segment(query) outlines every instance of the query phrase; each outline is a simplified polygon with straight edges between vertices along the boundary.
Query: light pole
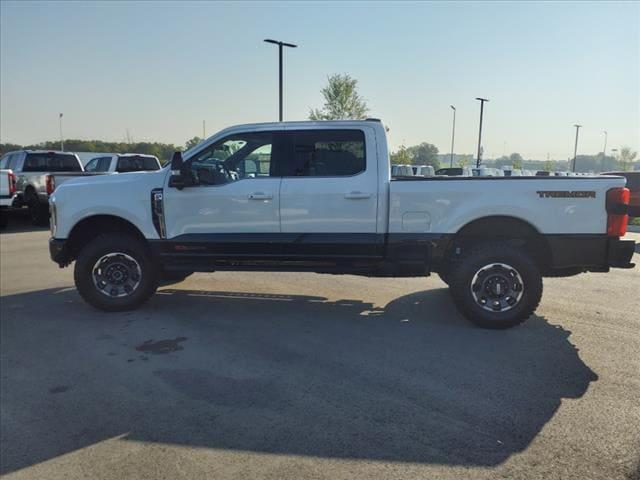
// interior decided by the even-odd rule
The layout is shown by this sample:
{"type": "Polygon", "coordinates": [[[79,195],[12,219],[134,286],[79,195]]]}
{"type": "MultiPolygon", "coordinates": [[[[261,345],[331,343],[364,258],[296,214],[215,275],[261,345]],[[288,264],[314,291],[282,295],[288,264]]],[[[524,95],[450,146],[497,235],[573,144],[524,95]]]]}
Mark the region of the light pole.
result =
{"type": "Polygon", "coordinates": [[[453,167],[454,145],[455,132],[456,114],[456,110],[455,106],[451,105],[450,106],[453,111],[453,120],[452,133],[451,148],[450,163],[450,167],[453,167]]]}
{"type": "Polygon", "coordinates": [[[62,128],[62,123],[63,113],[59,113],[59,124],[60,144],[60,150],[63,151],[64,151],[64,146],[62,128]]]}
{"type": "Polygon", "coordinates": [[[477,163],[476,167],[479,168],[481,161],[481,143],[482,133],[483,113],[483,109],[484,103],[489,101],[490,100],[484,98],[476,97],[476,100],[479,100],[481,103],[480,114],[479,135],[478,144],[477,159],[477,163]]]}
{"type": "Polygon", "coordinates": [[[575,124],[576,129],[575,142],[574,150],[573,165],[572,171],[575,172],[576,161],[578,140],[579,130],[582,126],[582,125],[575,124]]]}
{"type": "Polygon", "coordinates": [[[607,140],[608,133],[607,131],[603,131],[604,133],[604,139],[603,156],[607,157],[606,156],[606,154],[607,140]]]}
{"type": "Polygon", "coordinates": [[[292,44],[274,40],[272,39],[265,39],[264,42],[270,43],[278,45],[279,49],[279,121],[282,122],[283,120],[283,47],[297,48],[297,45],[292,44]]]}

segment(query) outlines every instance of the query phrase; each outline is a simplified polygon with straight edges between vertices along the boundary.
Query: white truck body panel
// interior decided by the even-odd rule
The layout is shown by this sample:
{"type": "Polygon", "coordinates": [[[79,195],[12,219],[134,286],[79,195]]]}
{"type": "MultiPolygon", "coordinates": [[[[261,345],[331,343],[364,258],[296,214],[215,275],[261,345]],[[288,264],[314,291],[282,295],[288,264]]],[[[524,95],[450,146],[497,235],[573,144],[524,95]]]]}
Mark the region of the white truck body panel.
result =
{"type": "Polygon", "coordinates": [[[511,179],[459,179],[450,177],[441,180],[413,181],[391,181],[389,233],[416,231],[443,233],[455,233],[466,224],[479,218],[490,216],[510,216],[530,223],[541,234],[602,234],[606,232],[607,216],[604,206],[606,191],[612,187],[624,187],[625,181],[600,182],[596,179],[581,179],[578,183],[571,179],[546,180],[542,177],[531,178],[515,177],[511,179]],[[595,198],[541,198],[537,191],[566,190],[595,191],[595,198]],[[408,213],[413,218],[420,216],[425,230],[416,230],[415,222],[407,223],[405,217],[408,213]]]}
{"type": "Polygon", "coordinates": [[[367,155],[367,171],[351,177],[249,178],[218,186],[192,187],[181,190],[168,187],[170,170],[71,179],[55,192],[64,214],[58,217],[57,238],[65,238],[78,221],[90,215],[116,215],[130,221],[149,239],[158,239],[150,214],[150,190],[164,187],[167,238],[189,233],[261,233],[284,232],[311,233],[398,233],[409,232],[454,233],[471,221],[488,216],[510,216],[529,223],[541,234],[605,234],[607,215],[604,207],[606,190],[624,186],[624,179],[568,178],[560,179],[518,177],[504,178],[437,177],[415,180],[391,180],[385,131],[381,123],[361,121],[342,122],[307,122],[271,123],[231,127],[222,131],[182,155],[186,160],[228,134],[250,131],[278,131],[306,129],[358,128],[365,132],[367,155]],[[546,190],[595,191],[595,198],[541,198],[537,192],[546,190]]]}
{"type": "Polygon", "coordinates": [[[82,219],[96,215],[111,215],[121,217],[136,226],[147,239],[159,239],[150,215],[150,191],[161,186],[169,170],[165,169],[155,172],[132,173],[125,175],[109,175],[83,176],[70,179],[64,183],[63,188],[57,188],[51,197],[51,201],[55,203],[58,211],[64,213],[56,215],[55,236],[61,238],[66,238],[73,227],[82,219]],[[60,191],[64,192],[61,196],[60,191]]]}

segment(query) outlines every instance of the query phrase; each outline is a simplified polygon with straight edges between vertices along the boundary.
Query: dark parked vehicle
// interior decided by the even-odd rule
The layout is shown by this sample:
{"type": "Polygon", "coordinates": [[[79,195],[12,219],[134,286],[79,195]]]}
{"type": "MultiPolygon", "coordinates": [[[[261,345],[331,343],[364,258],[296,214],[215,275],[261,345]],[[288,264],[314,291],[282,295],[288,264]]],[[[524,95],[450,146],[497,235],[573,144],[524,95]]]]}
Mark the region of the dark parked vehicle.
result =
{"type": "Polygon", "coordinates": [[[616,172],[606,172],[601,175],[612,175],[625,177],[627,181],[626,186],[630,191],[630,198],[628,212],[630,217],[640,217],[640,171],[620,171],[616,172]]]}

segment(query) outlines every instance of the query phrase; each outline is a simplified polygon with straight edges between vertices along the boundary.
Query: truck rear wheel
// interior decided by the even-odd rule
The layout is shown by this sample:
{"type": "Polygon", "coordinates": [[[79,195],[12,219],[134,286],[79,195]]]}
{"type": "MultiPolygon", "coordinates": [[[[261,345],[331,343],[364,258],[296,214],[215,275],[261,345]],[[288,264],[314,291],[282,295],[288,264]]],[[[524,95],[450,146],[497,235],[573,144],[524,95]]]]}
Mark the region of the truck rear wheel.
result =
{"type": "Polygon", "coordinates": [[[83,299],[96,308],[106,311],[125,311],[137,308],[152,296],[158,285],[158,272],[144,243],[132,235],[111,233],[98,236],[87,244],[80,252],[75,263],[74,274],[75,285],[83,299]]]}
{"type": "Polygon", "coordinates": [[[542,293],[542,277],[536,264],[526,253],[506,243],[500,242],[487,242],[471,248],[461,256],[449,272],[450,289],[456,306],[463,316],[480,327],[492,329],[505,329],[520,324],[533,314],[540,301],[542,293]]]}

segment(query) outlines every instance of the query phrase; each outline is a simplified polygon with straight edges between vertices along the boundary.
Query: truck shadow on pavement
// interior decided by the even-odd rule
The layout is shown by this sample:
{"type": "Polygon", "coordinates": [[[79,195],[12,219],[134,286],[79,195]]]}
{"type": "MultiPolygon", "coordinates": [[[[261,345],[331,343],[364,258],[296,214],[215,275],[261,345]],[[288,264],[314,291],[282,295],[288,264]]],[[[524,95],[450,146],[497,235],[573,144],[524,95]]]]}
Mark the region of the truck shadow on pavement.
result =
{"type": "Polygon", "coordinates": [[[597,376],[582,360],[569,340],[570,332],[534,316],[523,325],[507,331],[487,331],[472,326],[455,312],[446,289],[432,289],[397,298],[381,309],[360,300],[331,301],[319,296],[163,289],[140,311],[117,314],[100,313],[83,304],[74,289],[55,289],[3,297],[1,326],[2,386],[1,472],[6,473],[108,440],[151,442],[242,451],[336,458],[493,467],[526,448],[557,411],[563,398],[580,398],[597,376]]]}

